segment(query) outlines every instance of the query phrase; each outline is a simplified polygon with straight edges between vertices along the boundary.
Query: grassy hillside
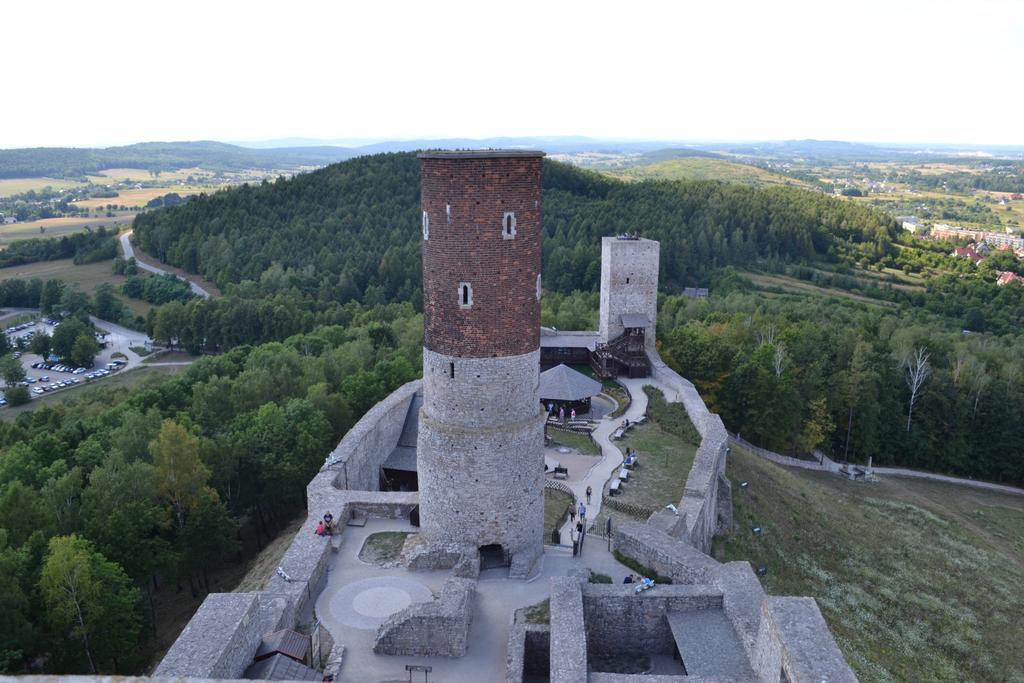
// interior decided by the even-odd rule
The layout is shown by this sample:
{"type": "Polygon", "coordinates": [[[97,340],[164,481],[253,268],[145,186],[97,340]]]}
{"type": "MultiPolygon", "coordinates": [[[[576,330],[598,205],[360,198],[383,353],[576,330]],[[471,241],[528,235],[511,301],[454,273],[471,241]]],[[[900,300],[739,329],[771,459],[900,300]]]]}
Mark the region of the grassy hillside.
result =
{"type": "Polygon", "coordinates": [[[803,182],[750,165],[720,159],[697,157],[685,157],[651,163],[628,168],[612,173],[617,177],[629,179],[698,180],[717,180],[759,186],[782,185],[805,186],[803,182]]]}
{"type": "Polygon", "coordinates": [[[716,542],[715,557],[723,561],[746,560],[769,569],[762,582],[770,594],[815,596],[843,653],[863,681],[1024,681],[1024,663],[1019,654],[1024,631],[1020,623],[1024,596],[1024,498],[940,483],[891,477],[877,483],[855,483],[822,473],[787,470],[733,447],[727,470],[733,483],[735,531],[729,538],[716,542]],[[750,531],[755,525],[764,529],[759,537],[750,531]],[[747,490],[739,489],[739,481],[749,481],[747,490]]]}

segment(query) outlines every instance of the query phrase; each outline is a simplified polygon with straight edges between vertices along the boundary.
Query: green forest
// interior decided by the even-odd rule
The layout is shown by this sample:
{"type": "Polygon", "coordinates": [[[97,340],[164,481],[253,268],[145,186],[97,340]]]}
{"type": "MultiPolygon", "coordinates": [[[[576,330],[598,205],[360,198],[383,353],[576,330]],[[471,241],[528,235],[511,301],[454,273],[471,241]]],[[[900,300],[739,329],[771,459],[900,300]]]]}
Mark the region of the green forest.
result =
{"type": "MultiPolygon", "coordinates": [[[[232,282],[257,281],[275,264],[285,271],[285,284],[325,301],[356,299],[368,304],[419,300],[421,275],[419,240],[419,163],[414,154],[387,154],[362,157],[293,178],[201,196],[182,206],[140,215],[135,222],[135,236],[144,251],[187,271],[201,274],[225,290],[232,282]]],[[[793,188],[751,188],[714,182],[620,182],[561,163],[544,163],[544,265],[546,286],[556,292],[596,288],[599,280],[600,236],[643,230],[644,235],[662,241],[662,285],[668,292],[705,280],[715,269],[728,264],[753,264],[762,259],[801,260],[837,260],[842,256],[876,259],[884,255],[898,228],[893,220],[872,209],[793,188]]]]}
{"type": "Polygon", "coordinates": [[[139,673],[153,655],[154,592],[208,591],[208,574],[226,562],[239,562],[242,533],[264,543],[275,536],[282,522],[303,507],[305,486],[322,464],[326,454],[362,413],[396,387],[420,375],[423,319],[406,304],[360,310],[346,326],[324,326],[312,335],[294,335],[280,343],[237,347],[230,352],[197,361],[183,374],[134,392],[111,391],[88,394],[70,404],[42,407],[0,427],[0,672],[27,672],[31,662],[43,656],[46,671],[139,673]]]}
{"type": "Polygon", "coordinates": [[[190,142],[149,142],[117,147],[99,148],[64,148],[58,147],[10,149],[0,150],[0,178],[43,177],[76,178],[110,168],[139,168],[156,172],[202,166],[213,171],[238,171],[255,168],[290,168],[331,163],[354,155],[351,150],[337,147],[303,147],[268,149],[253,149],[212,141],[190,142]]]}

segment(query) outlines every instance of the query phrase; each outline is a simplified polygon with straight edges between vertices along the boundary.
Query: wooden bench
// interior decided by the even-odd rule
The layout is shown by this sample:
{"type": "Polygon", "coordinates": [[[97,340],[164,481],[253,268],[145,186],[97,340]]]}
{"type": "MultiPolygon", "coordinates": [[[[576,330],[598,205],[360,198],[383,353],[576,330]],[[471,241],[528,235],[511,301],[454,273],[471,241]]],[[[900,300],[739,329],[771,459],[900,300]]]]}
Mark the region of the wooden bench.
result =
{"type": "Polygon", "coordinates": [[[625,468],[621,468],[617,478],[622,481],[628,481],[629,477],[629,470],[625,468]]]}
{"type": "Polygon", "coordinates": [[[620,489],[620,483],[621,483],[619,479],[613,479],[609,486],[609,495],[617,495],[621,492],[620,489]]]}
{"type": "Polygon", "coordinates": [[[558,479],[568,479],[568,467],[558,466],[553,469],[553,478],[558,479]]]}

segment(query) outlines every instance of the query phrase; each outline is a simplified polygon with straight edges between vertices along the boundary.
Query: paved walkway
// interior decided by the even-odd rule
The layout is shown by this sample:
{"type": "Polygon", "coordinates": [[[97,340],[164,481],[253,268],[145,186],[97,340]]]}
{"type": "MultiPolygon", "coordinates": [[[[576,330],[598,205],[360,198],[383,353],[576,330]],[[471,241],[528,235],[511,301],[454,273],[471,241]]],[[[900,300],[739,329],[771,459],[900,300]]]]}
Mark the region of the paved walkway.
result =
{"type": "Polygon", "coordinates": [[[156,274],[172,274],[176,277],[188,283],[193,293],[203,298],[210,298],[211,294],[206,290],[193,281],[176,273],[171,272],[157,267],[143,261],[136,255],[130,241],[130,237],[134,232],[130,230],[120,235],[120,241],[125,260],[135,258],[137,267],[148,272],[156,274]]]}
{"type": "MultiPolygon", "coordinates": [[[[970,487],[1014,495],[1024,495],[1024,489],[1011,486],[970,479],[954,477],[940,474],[903,468],[879,467],[871,467],[871,474],[878,475],[917,478],[970,487]]],[[[785,466],[836,473],[840,473],[841,465],[822,455],[822,462],[803,460],[780,454],[758,447],[730,433],[731,440],[743,448],[764,459],[785,466]]]]}
{"type": "MultiPolygon", "coordinates": [[[[652,377],[638,379],[618,378],[619,382],[627,388],[631,396],[631,404],[624,414],[613,418],[607,417],[600,421],[592,436],[601,451],[601,459],[596,459],[590,470],[583,478],[565,482],[573,491],[578,501],[586,499],[585,494],[588,485],[592,488],[591,504],[587,506],[587,529],[591,528],[601,509],[603,488],[613,474],[618,471],[624,458],[622,451],[610,438],[625,418],[632,422],[643,416],[647,411],[648,398],[642,387],[651,386],[660,388],[666,396],[674,396],[674,392],[652,377]]],[[[560,530],[564,543],[568,543],[572,521],[567,521],[560,530]]]]}
{"type": "Polygon", "coordinates": [[[912,477],[971,487],[1009,494],[1024,496],[1024,489],[981,481],[954,477],[938,474],[901,468],[873,467],[872,472],[876,474],[905,477],[912,477]]]}

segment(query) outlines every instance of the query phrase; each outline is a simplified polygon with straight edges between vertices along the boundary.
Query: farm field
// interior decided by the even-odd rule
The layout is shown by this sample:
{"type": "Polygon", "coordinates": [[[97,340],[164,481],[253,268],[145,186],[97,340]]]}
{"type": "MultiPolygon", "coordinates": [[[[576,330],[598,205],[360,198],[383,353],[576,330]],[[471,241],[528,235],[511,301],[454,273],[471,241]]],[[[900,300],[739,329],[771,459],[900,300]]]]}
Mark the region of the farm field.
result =
{"type": "Polygon", "coordinates": [[[190,176],[195,177],[213,175],[208,171],[198,168],[182,169],[174,171],[162,171],[155,177],[149,170],[134,168],[111,168],[99,171],[96,175],[88,176],[91,181],[97,184],[104,184],[123,181],[150,181],[154,180],[169,181],[185,180],[190,176]]]}
{"type": "Polygon", "coordinates": [[[90,198],[74,202],[74,206],[89,209],[100,209],[109,205],[126,206],[130,209],[142,209],[150,201],[158,197],[174,192],[184,197],[202,192],[212,193],[226,186],[209,185],[205,186],[196,185],[178,186],[171,186],[163,187],[147,187],[140,189],[119,190],[119,196],[110,198],[90,198]]]}
{"type": "Polygon", "coordinates": [[[1024,631],[1019,620],[1024,602],[1024,497],[917,479],[887,477],[878,482],[852,482],[830,474],[787,469],[761,459],[734,445],[726,468],[733,485],[734,531],[729,537],[716,540],[714,556],[721,561],[745,560],[768,569],[762,583],[769,594],[814,596],[846,658],[862,681],[1024,681],[1024,663],[1019,648],[1024,631]],[[756,526],[763,530],[759,536],[750,531],[756,526]],[[746,490],[737,484],[748,481],[746,490]]]}
{"type": "Polygon", "coordinates": [[[750,165],[718,159],[699,157],[685,157],[640,166],[628,167],[621,170],[610,171],[609,174],[625,179],[708,180],[716,180],[753,185],[782,185],[805,186],[803,182],[750,165]]]}
{"type": "Polygon", "coordinates": [[[800,294],[841,298],[877,306],[896,307],[894,303],[869,297],[845,290],[822,287],[794,278],[781,275],[756,273],[751,271],[737,271],[744,277],[748,279],[757,287],[761,289],[770,289],[777,288],[785,292],[800,294]]]}
{"type": "Polygon", "coordinates": [[[60,217],[0,226],[0,248],[20,239],[60,237],[81,232],[87,227],[97,228],[101,226],[109,226],[129,224],[134,218],[135,213],[123,213],[112,218],[108,217],[60,217]]]}
{"type": "Polygon", "coordinates": [[[109,282],[115,286],[115,296],[129,307],[134,314],[145,316],[153,306],[145,301],[126,297],[119,291],[126,278],[112,273],[112,260],[108,260],[84,265],[75,265],[72,259],[62,259],[0,268],[0,281],[11,279],[28,279],[37,278],[41,280],[58,279],[78,288],[91,296],[96,286],[102,282],[109,282]]]}
{"type": "Polygon", "coordinates": [[[38,191],[48,186],[58,189],[64,189],[83,186],[83,182],[72,180],[59,179],[42,177],[43,178],[14,178],[0,179],[0,197],[8,197],[30,191],[38,191]]]}

